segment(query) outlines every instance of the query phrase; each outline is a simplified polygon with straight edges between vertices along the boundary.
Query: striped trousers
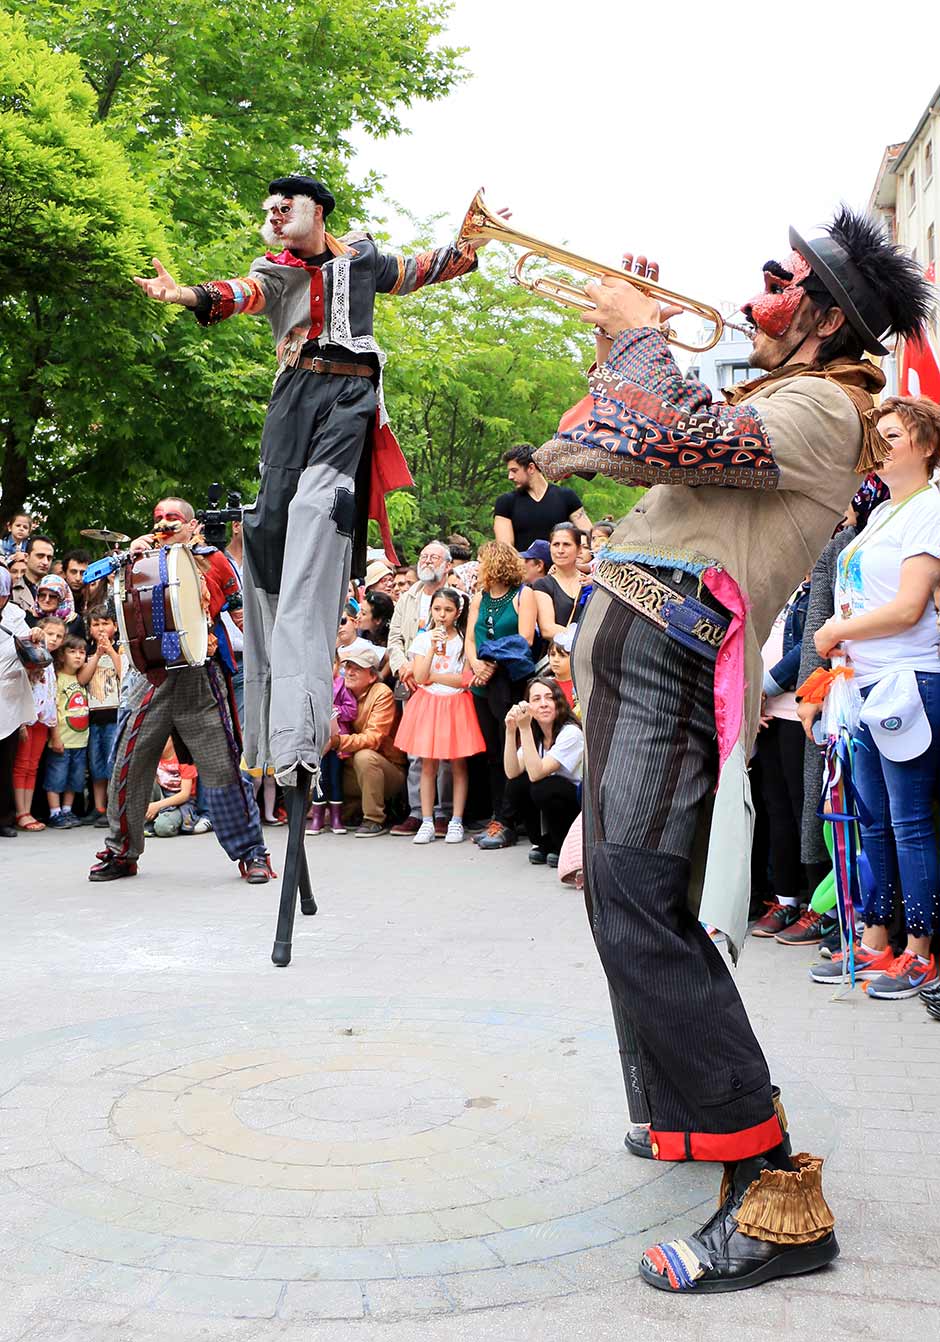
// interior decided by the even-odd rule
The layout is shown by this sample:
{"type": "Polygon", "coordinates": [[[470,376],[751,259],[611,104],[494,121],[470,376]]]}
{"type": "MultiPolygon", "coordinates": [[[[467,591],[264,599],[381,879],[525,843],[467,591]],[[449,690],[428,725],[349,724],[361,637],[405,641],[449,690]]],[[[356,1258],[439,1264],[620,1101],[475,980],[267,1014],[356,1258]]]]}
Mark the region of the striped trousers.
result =
{"type": "Polygon", "coordinates": [[[185,747],[197,768],[207,811],[219,843],[233,861],[266,855],[259,812],[251,787],[239,772],[239,754],[221,672],[211,661],[204,666],[183,668],[171,673],[156,687],[140,676],[128,696],[128,714],[122,724],[116,746],[108,797],[109,834],[105,844],[114,855],[134,861],[143,851],[145,813],[152,794],[157,765],[168,737],[185,747]]]}
{"type": "MultiPolygon", "coordinates": [[[[774,1112],[768,1068],[724,959],[688,904],[691,872],[718,773],[712,663],[675,642],[655,625],[600,588],[596,587],[578,627],[574,651],[574,674],[581,705],[586,744],[584,800],[585,886],[595,942],[610,986],[632,1121],[649,1121],[654,1154],[663,1159],[738,1160],[774,1148],[782,1138],[774,1112]]],[[[656,575],[683,593],[697,594],[697,580],[661,572],[656,575]]]]}

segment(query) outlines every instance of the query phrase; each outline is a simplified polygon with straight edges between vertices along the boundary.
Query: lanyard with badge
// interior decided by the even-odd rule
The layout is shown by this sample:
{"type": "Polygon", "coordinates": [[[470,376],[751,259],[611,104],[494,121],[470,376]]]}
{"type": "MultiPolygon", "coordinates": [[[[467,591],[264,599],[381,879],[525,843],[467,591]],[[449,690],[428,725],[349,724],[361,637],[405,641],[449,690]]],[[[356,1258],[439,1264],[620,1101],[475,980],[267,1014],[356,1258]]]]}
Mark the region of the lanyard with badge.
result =
{"type": "MultiPolygon", "coordinates": [[[[917,490],[906,499],[885,514],[874,527],[870,525],[850,544],[840,556],[839,563],[843,579],[847,579],[850,563],[865,544],[872,540],[894,520],[910,502],[921,494],[930,490],[932,486],[928,484],[917,490]]],[[[840,604],[840,615],[845,621],[853,617],[854,609],[851,600],[846,600],[844,594],[840,604]]]]}

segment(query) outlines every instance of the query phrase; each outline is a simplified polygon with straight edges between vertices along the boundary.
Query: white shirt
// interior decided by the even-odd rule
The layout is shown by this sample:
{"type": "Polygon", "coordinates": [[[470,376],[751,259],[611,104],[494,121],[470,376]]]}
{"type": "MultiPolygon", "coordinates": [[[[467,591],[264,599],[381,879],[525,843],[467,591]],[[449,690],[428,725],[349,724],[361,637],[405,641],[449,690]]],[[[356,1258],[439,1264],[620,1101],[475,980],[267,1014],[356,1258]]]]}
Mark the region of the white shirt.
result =
{"type": "MultiPolygon", "coordinates": [[[[243,631],[236,625],[229,611],[225,609],[221,614],[223,624],[228,634],[233,653],[239,655],[243,654],[244,640],[243,631]]],[[[237,575],[240,591],[243,586],[243,577],[242,568],[227,551],[223,551],[224,556],[237,575]]]]}
{"type": "Polygon", "coordinates": [[[8,737],[22,725],[36,721],[36,713],[30,680],[19,658],[13,637],[28,637],[30,633],[23,611],[9,599],[0,614],[0,697],[0,740],[8,737]]]}
{"type": "MultiPolygon", "coordinates": [[[[906,559],[924,554],[940,558],[940,491],[932,486],[898,504],[888,500],[874,509],[861,536],[846,547],[839,556],[835,592],[835,615],[846,618],[878,609],[894,599],[899,591],[901,566],[906,559]]],[[[930,600],[916,626],[895,635],[863,640],[847,640],[845,645],[860,687],[873,685],[886,675],[900,670],[939,672],[937,613],[930,600]]]]}
{"type": "MultiPolygon", "coordinates": [[[[430,670],[437,674],[460,676],[463,672],[464,664],[464,644],[459,634],[455,634],[446,642],[444,654],[433,654],[430,670]]],[[[409,650],[409,655],[413,658],[417,656],[427,656],[432,650],[432,637],[430,632],[422,631],[417,634],[409,650]]],[[[447,696],[462,693],[462,688],[433,683],[419,687],[424,691],[441,696],[447,696]]]]}
{"type": "MultiPolygon", "coordinates": [[[[567,723],[561,730],[549,750],[545,752],[543,742],[538,743],[537,748],[540,757],[548,756],[558,762],[559,767],[552,776],[561,777],[573,783],[579,782],[581,778],[584,743],[582,730],[575,724],[567,723]]],[[[521,748],[517,755],[521,764],[525,765],[521,748]]]]}

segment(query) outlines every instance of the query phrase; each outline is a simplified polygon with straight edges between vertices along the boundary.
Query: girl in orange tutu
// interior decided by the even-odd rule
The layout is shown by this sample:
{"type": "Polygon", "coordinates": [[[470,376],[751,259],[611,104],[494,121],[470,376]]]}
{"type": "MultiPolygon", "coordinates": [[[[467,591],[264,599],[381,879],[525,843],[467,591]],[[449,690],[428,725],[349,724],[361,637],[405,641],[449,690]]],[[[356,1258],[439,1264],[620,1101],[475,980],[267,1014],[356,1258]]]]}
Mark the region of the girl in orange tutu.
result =
{"type": "Polygon", "coordinates": [[[422,760],[420,788],[423,821],[412,842],[425,845],[435,840],[433,813],[439,761],[451,761],[453,776],[453,814],[444,840],[456,844],[464,840],[463,814],[468,790],[467,757],[486,750],[468,688],[469,676],[465,674],[464,643],[469,605],[468,595],[450,587],[441,587],[432,598],[427,629],[418,634],[410,648],[418,688],[406,704],[395,743],[403,751],[422,760]]]}

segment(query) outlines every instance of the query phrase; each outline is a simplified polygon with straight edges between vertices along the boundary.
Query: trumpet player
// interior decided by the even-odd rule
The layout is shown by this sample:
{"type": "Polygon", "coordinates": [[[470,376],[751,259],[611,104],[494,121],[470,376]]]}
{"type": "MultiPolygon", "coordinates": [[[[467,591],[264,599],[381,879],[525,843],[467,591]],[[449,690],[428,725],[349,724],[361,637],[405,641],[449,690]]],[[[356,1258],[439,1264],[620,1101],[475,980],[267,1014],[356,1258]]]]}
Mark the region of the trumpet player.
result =
{"type": "Polygon", "coordinates": [[[700,381],[684,378],[670,352],[664,323],[671,314],[634,282],[609,276],[585,289],[595,308],[583,315],[602,331],[589,395],[536,455],[548,479],[594,473],[654,487],[617,526],[594,573],[594,593],[580,623],[573,661],[586,738],[585,881],[595,940],[611,989],[620,1042],[627,1053],[631,1118],[630,1149],[657,1159],[722,1161],[725,1171],[718,1210],[695,1235],[649,1247],[639,1265],[646,1282],[663,1290],[697,1294],[746,1288],[776,1277],[814,1270],[838,1256],[833,1217],[822,1193],[820,1158],[793,1154],[764,1057],[730,974],[698,918],[722,928],[736,959],[747,921],[750,829],[746,762],[758,728],[761,675],[760,650],[778,610],[821,551],[857,487],[856,475],[876,467],[884,452],[868,414],[885,378],[864,354],[884,354],[886,336],[917,337],[931,309],[930,291],[913,260],[888,242],[874,221],[843,208],[820,238],[807,242],[791,228],[789,257],[764,264],[762,291],[743,308],[754,328],[750,364],[759,375],[718,404],[700,381]],[[694,874],[707,849],[703,886],[694,874]]]}

